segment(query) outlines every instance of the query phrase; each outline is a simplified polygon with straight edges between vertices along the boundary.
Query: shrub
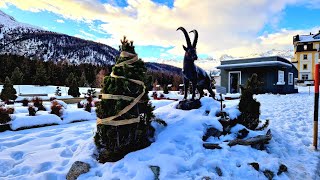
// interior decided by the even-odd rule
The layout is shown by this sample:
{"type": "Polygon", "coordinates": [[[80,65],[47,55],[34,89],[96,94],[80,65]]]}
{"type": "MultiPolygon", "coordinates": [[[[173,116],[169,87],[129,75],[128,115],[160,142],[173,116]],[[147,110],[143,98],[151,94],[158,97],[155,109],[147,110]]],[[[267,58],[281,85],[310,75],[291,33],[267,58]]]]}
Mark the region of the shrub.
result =
{"type": "Polygon", "coordinates": [[[78,102],[77,105],[78,108],[83,108],[85,106],[80,102],[78,102]]]}
{"type": "Polygon", "coordinates": [[[24,106],[24,107],[28,106],[29,100],[26,98],[25,97],[22,101],[22,106],[24,106]]]}
{"type": "Polygon", "coordinates": [[[57,101],[53,101],[52,104],[51,108],[51,112],[49,113],[54,114],[58,116],[61,117],[62,113],[62,107],[57,101]]]}
{"type": "Polygon", "coordinates": [[[91,112],[91,109],[92,105],[89,101],[86,105],[85,103],[85,111],[90,112],[91,112]]]}
{"type": "Polygon", "coordinates": [[[11,110],[7,109],[3,107],[0,107],[0,124],[5,124],[11,121],[10,113],[11,114],[12,114],[14,110],[12,111],[12,108],[10,108],[11,110]]]}
{"type": "Polygon", "coordinates": [[[42,99],[38,97],[34,97],[32,101],[34,105],[34,106],[39,108],[39,106],[44,106],[42,105],[43,101],[42,99]]]}
{"type": "Polygon", "coordinates": [[[36,111],[34,107],[35,106],[29,106],[28,108],[29,116],[35,116],[36,115],[36,111]]]}
{"type": "Polygon", "coordinates": [[[2,101],[8,102],[10,100],[14,100],[18,97],[16,95],[16,91],[13,86],[13,85],[8,77],[6,77],[5,80],[5,82],[1,91],[0,97],[2,101]]]}

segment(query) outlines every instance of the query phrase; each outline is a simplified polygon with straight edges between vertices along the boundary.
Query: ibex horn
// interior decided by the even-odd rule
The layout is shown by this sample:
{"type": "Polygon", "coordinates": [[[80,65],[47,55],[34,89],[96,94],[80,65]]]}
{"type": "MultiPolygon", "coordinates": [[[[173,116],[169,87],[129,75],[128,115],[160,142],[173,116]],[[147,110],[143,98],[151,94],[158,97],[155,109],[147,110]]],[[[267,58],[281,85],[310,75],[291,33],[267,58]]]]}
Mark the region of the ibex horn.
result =
{"type": "Polygon", "coordinates": [[[189,36],[187,32],[183,27],[179,27],[177,30],[177,31],[180,30],[184,33],[187,43],[187,46],[190,47],[191,47],[191,42],[189,36]]]}
{"type": "Polygon", "coordinates": [[[195,49],[197,44],[198,38],[198,34],[197,30],[193,29],[195,30],[193,30],[188,33],[192,33],[191,32],[195,33],[195,34],[194,40],[192,45],[195,49]]]}

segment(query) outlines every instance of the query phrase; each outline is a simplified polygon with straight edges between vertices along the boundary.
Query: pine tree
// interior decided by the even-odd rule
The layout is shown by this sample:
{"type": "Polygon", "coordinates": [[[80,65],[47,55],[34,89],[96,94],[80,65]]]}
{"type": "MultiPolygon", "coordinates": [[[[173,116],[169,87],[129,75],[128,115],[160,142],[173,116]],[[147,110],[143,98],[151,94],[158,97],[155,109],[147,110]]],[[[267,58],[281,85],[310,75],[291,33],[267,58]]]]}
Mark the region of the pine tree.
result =
{"type": "Polygon", "coordinates": [[[72,82],[73,81],[75,77],[73,73],[71,72],[68,76],[65,82],[66,82],[66,86],[71,86],[72,82]]]}
{"type": "Polygon", "coordinates": [[[12,73],[11,80],[14,85],[18,85],[22,84],[24,75],[23,74],[20,70],[19,67],[16,67],[12,73]]]}
{"type": "Polygon", "coordinates": [[[253,98],[253,95],[258,93],[261,82],[258,81],[258,77],[257,74],[253,74],[247,81],[245,87],[241,87],[241,93],[239,105],[239,109],[241,113],[240,117],[239,118],[239,123],[242,124],[248,128],[252,130],[256,129],[259,123],[260,107],[260,103],[256,101],[257,100],[253,98]]]}
{"type": "Polygon", "coordinates": [[[10,77],[6,77],[5,79],[5,83],[1,92],[1,93],[0,97],[2,101],[8,102],[10,100],[15,100],[17,98],[16,93],[16,91],[13,86],[9,78],[10,77]]]}
{"type": "Polygon", "coordinates": [[[76,78],[74,78],[71,82],[68,92],[68,95],[70,95],[74,97],[79,97],[80,95],[78,84],[76,78]]]}
{"type": "Polygon", "coordinates": [[[137,57],[132,41],[129,43],[125,37],[122,41],[121,52],[120,56],[116,60],[116,65],[113,67],[111,75],[104,78],[104,82],[102,90],[102,99],[97,108],[97,114],[98,118],[97,127],[97,131],[95,137],[95,143],[99,153],[98,158],[99,162],[116,161],[120,159],[130,152],[146,147],[150,145],[149,137],[153,137],[154,130],[150,124],[151,120],[154,116],[152,112],[153,108],[148,102],[148,93],[145,89],[145,85],[139,83],[139,82],[147,82],[146,71],[143,60],[139,59],[130,63],[131,60],[137,57]],[[103,97],[111,94],[111,98],[105,98],[103,97]],[[133,107],[126,109],[130,104],[134,105],[133,107]],[[142,98],[137,101],[133,100],[140,97],[142,98]],[[112,118],[107,120],[103,118],[112,118]],[[129,110],[122,113],[125,110],[129,110]]]}
{"type": "Polygon", "coordinates": [[[85,72],[82,72],[79,82],[79,86],[82,87],[86,87],[88,83],[86,79],[86,77],[85,72]]]}
{"type": "Polygon", "coordinates": [[[36,69],[36,73],[33,78],[34,84],[41,85],[39,86],[47,85],[48,83],[48,79],[47,75],[46,70],[44,67],[43,63],[39,62],[36,69]]]}

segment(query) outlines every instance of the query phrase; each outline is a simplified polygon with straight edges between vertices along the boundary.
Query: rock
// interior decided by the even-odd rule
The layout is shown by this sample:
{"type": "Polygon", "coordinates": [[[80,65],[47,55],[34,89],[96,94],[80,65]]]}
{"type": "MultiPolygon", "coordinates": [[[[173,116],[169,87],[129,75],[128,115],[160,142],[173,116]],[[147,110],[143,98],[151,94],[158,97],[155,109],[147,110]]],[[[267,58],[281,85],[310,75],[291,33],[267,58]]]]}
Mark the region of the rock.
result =
{"type": "Polygon", "coordinates": [[[189,100],[184,100],[180,101],[176,108],[179,109],[186,110],[197,109],[201,107],[201,103],[199,99],[194,99],[196,100],[187,99],[189,100]]]}
{"type": "Polygon", "coordinates": [[[66,179],[69,180],[75,180],[82,174],[89,172],[90,166],[89,164],[84,162],[78,161],[77,161],[73,163],[67,175],[66,179]]]}
{"type": "Polygon", "coordinates": [[[222,133],[222,132],[217,129],[213,127],[209,127],[211,128],[208,128],[205,134],[202,139],[204,140],[202,141],[206,141],[209,137],[213,136],[214,137],[220,137],[222,133]]]}
{"type": "Polygon", "coordinates": [[[149,166],[152,171],[153,172],[155,176],[154,180],[159,180],[160,172],[160,167],[158,166],[149,166]]]}
{"type": "Polygon", "coordinates": [[[218,145],[220,144],[208,143],[204,143],[203,146],[204,148],[209,149],[221,149],[223,148],[218,145]]]}
{"type": "Polygon", "coordinates": [[[281,175],[283,172],[287,172],[288,171],[287,167],[283,164],[282,163],[279,167],[277,174],[277,175],[281,175]]]}
{"type": "Polygon", "coordinates": [[[267,180],[272,180],[274,176],[274,173],[272,171],[265,169],[267,170],[263,171],[264,175],[269,179],[267,180]]]}
{"type": "Polygon", "coordinates": [[[223,131],[222,134],[225,135],[230,133],[231,128],[235,126],[237,123],[237,121],[228,119],[222,119],[224,118],[220,119],[219,120],[219,121],[223,127],[223,131]]]}
{"type": "Polygon", "coordinates": [[[257,171],[259,171],[259,164],[255,162],[250,163],[248,164],[250,165],[257,171]]]}
{"type": "Polygon", "coordinates": [[[237,134],[237,138],[240,139],[244,139],[242,138],[248,137],[246,136],[250,133],[249,132],[248,130],[244,128],[245,129],[240,130],[237,134]]]}
{"type": "Polygon", "coordinates": [[[217,174],[220,176],[222,176],[223,175],[222,170],[218,167],[215,168],[217,174]]]}
{"type": "Polygon", "coordinates": [[[211,178],[207,176],[205,176],[200,179],[202,180],[211,180],[211,178]]]}

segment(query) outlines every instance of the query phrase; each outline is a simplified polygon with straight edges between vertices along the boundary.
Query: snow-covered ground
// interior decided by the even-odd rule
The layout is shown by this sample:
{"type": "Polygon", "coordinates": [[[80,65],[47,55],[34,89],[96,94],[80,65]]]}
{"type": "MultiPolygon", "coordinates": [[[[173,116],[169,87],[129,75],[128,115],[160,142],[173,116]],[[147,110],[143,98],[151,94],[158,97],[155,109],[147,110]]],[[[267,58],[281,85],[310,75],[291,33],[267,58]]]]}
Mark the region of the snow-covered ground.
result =
{"type": "MultiPolygon", "coordinates": [[[[7,131],[0,134],[0,179],[64,179],[73,162],[79,160],[87,162],[91,165],[91,169],[88,173],[81,175],[79,179],[154,179],[153,174],[149,167],[151,165],[160,167],[160,179],[200,179],[206,176],[216,179],[267,179],[261,171],[267,169],[276,173],[280,164],[285,164],[288,168],[288,172],[275,177],[274,179],[317,179],[316,170],[319,159],[319,152],[314,151],[312,145],[313,117],[313,94],[309,95],[307,87],[299,87],[299,94],[281,95],[264,94],[256,96],[261,105],[261,120],[270,119],[269,127],[272,131],[273,138],[265,151],[256,150],[249,147],[239,145],[230,147],[221,140],[234,138],[232,134],[219,138],[209,138],[208,141],[221,143],[222,150],[207,150],[202,147],[202,137],[207,126],[213,126],[219,129],[221,126],[214,115],[220,107],[219,103],[209,98],[203,98],[201,101],[203,105],[200,109],[188,111],[177,110],[173,107],[179,102],[173,101],[151,101],[157,108],[154,112],[156,116],[165,120],[168,124],[166,128],[156,125],[156,141],[149,147],[129,154],[119,161],[114,163],[99,164],[92,156],[95,149],[93,139],[96,123],[91,121],[18,131],[7,131]],[[247,163],[258,162],[260,166],[261,172],[256,171],[247,163]],[[219,177],[215,170],[216,166],[222,169],[223,176],[219,177]],[[204,112],[210,110],[209,116],[204,112]]],[[[235,109],[239,100],[224,101],[229,112],[234,115],[238,113],[235,109]]],[[[258,134],[265,134],[266,130],[258,132],[250,132],[249,137],[258,134]]],[[[238,124],[232,131],[243,128],[238,124]]]]}

